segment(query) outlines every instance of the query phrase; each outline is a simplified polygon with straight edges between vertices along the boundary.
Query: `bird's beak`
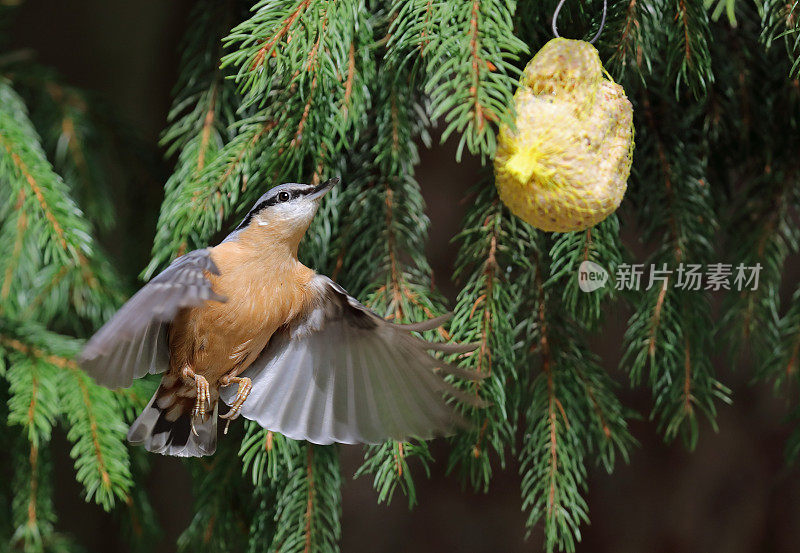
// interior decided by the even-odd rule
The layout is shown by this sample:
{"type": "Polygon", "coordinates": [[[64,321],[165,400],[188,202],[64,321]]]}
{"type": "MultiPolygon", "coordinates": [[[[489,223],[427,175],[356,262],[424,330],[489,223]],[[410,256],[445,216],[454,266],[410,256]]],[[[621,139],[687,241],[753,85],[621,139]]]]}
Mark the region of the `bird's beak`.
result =
{"type": "Polygon", "coordinates": [[[331,189],[340,182],[340,177],[335,177],[324,182],[314,188],[309,195],[309,199],[317,199],[323,196],[331,189]]]}

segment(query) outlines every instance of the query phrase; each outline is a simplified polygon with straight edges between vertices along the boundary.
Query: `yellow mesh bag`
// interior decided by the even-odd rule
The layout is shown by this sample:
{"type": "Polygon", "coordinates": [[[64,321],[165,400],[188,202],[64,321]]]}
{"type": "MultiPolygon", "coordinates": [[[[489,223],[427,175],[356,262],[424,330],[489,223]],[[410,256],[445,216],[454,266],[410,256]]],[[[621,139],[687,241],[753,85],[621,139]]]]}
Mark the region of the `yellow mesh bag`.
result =
{"type": "Polygon", "coordinates": [[[501,199],[515,215],[542,230],[560,232],[583,230],[597,224],[617,209],[624,195],[632,161],[633,141],[632,106],[621,87],[604,72],[597,50],[588,42],[558,38],[548,42],[527,65],[514,98],[516,111],[515,129],[504,126],[500,129],[494,166],[496,185],[501,199]]]}

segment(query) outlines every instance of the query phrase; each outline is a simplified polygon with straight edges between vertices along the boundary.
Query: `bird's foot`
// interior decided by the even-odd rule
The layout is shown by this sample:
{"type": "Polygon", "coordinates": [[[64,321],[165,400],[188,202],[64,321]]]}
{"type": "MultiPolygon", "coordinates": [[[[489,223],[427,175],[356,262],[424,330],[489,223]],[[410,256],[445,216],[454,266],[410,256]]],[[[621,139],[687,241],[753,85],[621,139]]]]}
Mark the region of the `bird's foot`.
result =
{"type": "Polygon", "coordinates": [[[207,408],[211,406],[210,395],[210,387],[207,379],[203,376],[194,372],[190,367],[187,366],[182,369],[182,376],[188,381],[193,381],[196,388],[196,399],[194,408],[192,412],[192,425],[195,418],[199,417],[202,421],[206,418],[207,408]]]}
{"type": "Polygon", "coordinates": [[[245,377],[229,376],[225,375],[220,380],[220,386],[224,387],[238,382],[238,387],[236,396],[230,406],[230,410],[219,418],[228,419],[224,432],[226,434],[231,420],[238,418],[240,411],[252,388],[252,382],[250,378],[245,377]]]}

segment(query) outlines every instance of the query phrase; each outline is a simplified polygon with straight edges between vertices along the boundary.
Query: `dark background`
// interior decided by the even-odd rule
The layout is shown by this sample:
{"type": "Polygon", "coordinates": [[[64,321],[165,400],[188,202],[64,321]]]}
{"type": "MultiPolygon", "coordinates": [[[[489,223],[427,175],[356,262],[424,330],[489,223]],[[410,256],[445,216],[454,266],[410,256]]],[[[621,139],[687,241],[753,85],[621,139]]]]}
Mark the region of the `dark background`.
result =
{"type": "MultiPolygon", "coordinates": [[[[619,389],[625,403],[644,415],[642,420],[632,422],[632,430],[641,445],[634,450],[629,465],[619,463],[613,476],[596,467],[590,471],[588,496],[591,525],[585,525],[578,552],[795,552],[800,544],[800,470],[784,464],[783,447],[792,426],[785,420],[791,400],[773,395],[769,384],[750,385],[750,364],[742,363],[733,371],[720,355],[717,369],[722,380],[734,389],[734,405],[720,407],[718,434],[704,420],[697,450],[690,454],[679,444],[665,445],[647,417],[651,404],[647,390],[630,390],[617,368],[627,312],[611,311],[606,327],[592,342],[612,374],[624,385],[619,389]]],[[[58,70],[68,83],[98,93],[155,153],[177,75],[179,41],[184,32],[191,2],[155,0],[123,1],[96,0],[67,2],[27,1],[14,28],[13,47],[35,50],[37,60],[58,70]]],[[[369,478],[351,479],[362,458],[361,447],[341,447],[344,471],[342,552],[516,552],[541,550],[541,528],[535,530],[526,542],[517,466],[498,468],[488,495],[462,490],[456,478],[445,476],[446,443],[433,446],[439,460],[429,481],[417,475],[419,506],[410,512],[401,496],[390,506],[378,505],[369,478]]],[[[457,290],[449,279],[456,254],[450,239],[458,231],[465,206],[458,201],[479,176],[480,163],[470,158],[456,165],[452,144],[423,151],[418,173],[432,221],[429,252],[438,284],[452,301],[457,290]]],[[[162,191],[171,164],[167,161],[117,183],[121,228],[138,230],[132,234],[111,233],[106,245],[129,274],[136,274],[147,263],[162,191]]],[[[74,481],[66,440],[61,436],[55,439],[59,449],[56,498],[60,529],[78,536],[90,551],[105,552],[119,547],[115,518],[80,500],[80,489],[74,481]]],[[[179,460],[159,457],[147,484],[166,533],[153,552],[173,552],[176,537],[187,525],[193,511],[189,475],[179,460]]],[[[784,298],[800,277],[800,267],[795,257],[785,275],[784,298]]],[[[627,244],[634,244],[638,232],[623,218],[627,244]]]]}

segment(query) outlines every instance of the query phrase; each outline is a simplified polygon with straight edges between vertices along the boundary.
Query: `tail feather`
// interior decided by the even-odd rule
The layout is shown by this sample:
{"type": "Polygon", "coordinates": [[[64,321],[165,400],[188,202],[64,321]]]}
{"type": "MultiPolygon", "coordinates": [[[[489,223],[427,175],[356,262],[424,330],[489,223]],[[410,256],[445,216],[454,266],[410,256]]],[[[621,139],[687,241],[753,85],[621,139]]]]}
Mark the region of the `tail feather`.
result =
{"type": "Polygon", "coordinates": [[[143,411],[130,427],[127,438],[132,445],[142,445],[149,451],[166,455],[185,457],[202,457],[215,453],[217,442],[217,429],[218,401],[213,401],[213,411],[204,421],[196,420],[192,430],[191,409],[195,398],[181,398],[185,407],[177,410],[174,401],[164,402],[158,400],[173,393],[162,384],[143,411]],[[176,418],[175,412],[179,412],[176,418]]]}

